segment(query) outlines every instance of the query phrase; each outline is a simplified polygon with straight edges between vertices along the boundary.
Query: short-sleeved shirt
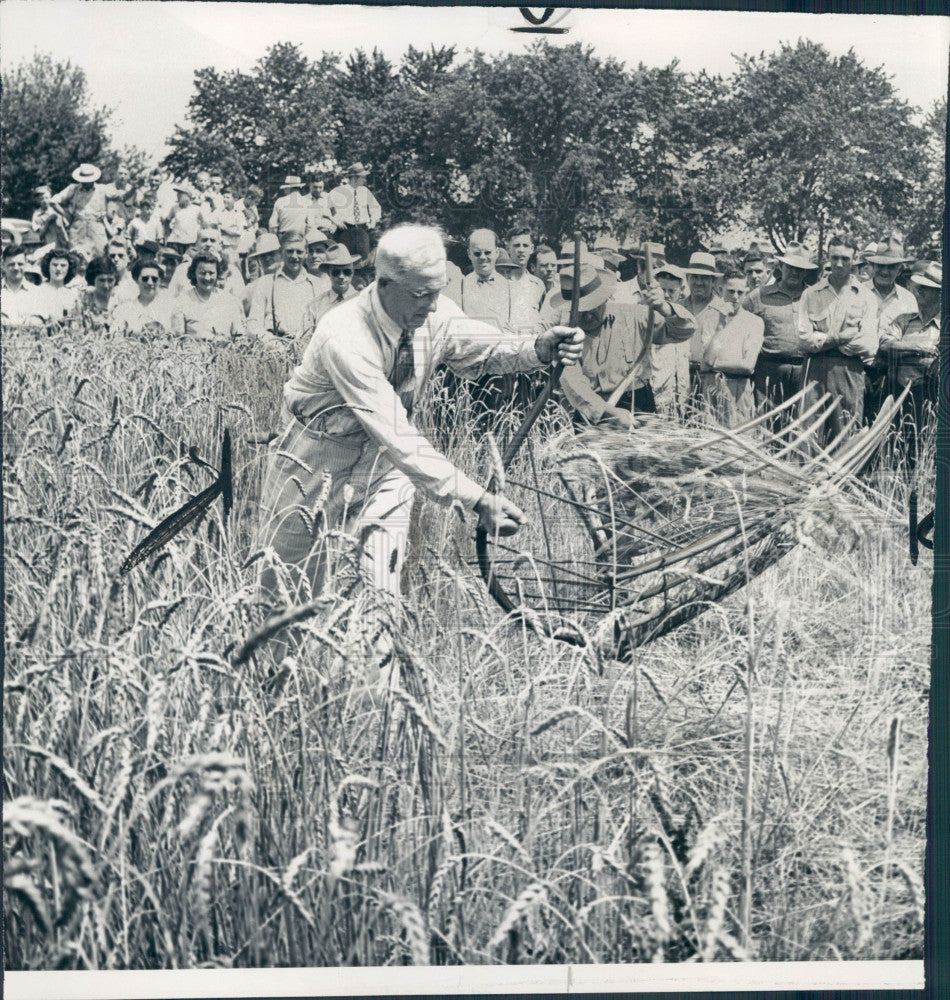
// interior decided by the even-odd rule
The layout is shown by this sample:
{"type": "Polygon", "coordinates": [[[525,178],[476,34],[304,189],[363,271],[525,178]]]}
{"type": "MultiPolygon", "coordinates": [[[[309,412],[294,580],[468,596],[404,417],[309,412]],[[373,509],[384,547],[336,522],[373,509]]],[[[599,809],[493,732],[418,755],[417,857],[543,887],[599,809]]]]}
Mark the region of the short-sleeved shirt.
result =
{"type": "Polygon", "coordinates": [[[866,364],[872,362],[878,350],[878,328],[876,304],[865,285],[852,275],[838,292],[826,279],[819,280],[814,286],[805,289],[800,299],[799,330],[803,349],[808,353],[836,350],[845,355],[856,357],[866,364]]]}
{"type": "Polygon", "coordinates": [[[778,353],[793,355],[800,355],[802,350],[799,332],[798,316],[801,293],[793,296],[784,290],[776,281],[767,285],[755,288],[743,302],[743,308],[762,318],[764,323],[763,354],[778,353]]]}
{"type": "Polygon", "coordinates": [[[240,304],[236,298],[227,292],[215,289],[207,300],[202,300],[194,287],[187,292],[176,298],[171,320],[173,334],[208,340],[229,341],[244,332],[244,317],[240,304]]]}
{"type": "Polygon", "coordinates": [[[159,328],[166,332],[172,332],[172,317],[176,303],[176,299],[164,290],[158,292],[152,302],[144,306],[137,298],[120,302],[113,311],[113,324],[115,329],[137,334],[148,328],[159,328]]]}

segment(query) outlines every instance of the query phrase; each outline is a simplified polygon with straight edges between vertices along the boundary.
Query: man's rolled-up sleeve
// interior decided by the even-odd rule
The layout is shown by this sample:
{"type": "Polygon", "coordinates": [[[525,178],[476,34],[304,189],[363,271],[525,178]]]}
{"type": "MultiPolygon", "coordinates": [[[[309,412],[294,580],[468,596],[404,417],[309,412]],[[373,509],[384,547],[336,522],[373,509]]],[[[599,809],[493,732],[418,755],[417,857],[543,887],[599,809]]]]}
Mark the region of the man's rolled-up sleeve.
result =
{"type": "Polygon", "coordinates": [[[580,365],[574,365],[564,369],[560,382],[560,386],[571,405],[590,422],[595,424],[601,420],[607,405],[605,400],[595,391],[586,375],[582,371],[580,365]]]}

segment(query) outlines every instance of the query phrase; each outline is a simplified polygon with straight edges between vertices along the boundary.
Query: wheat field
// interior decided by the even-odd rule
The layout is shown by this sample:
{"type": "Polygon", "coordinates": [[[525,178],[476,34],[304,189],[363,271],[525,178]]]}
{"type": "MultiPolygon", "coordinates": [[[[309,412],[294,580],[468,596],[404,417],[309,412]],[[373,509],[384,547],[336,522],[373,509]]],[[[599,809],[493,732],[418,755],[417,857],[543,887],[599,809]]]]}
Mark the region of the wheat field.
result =
{"type": "MultiPolygon", "coordinates": [[[[827,551],[813,537],[735,596],[623,662],[546,639],[502,617],[472,565],[474,525],[426,502],[417,509],[397,648],[403,687],[374,703],[363,690],[374,655],[369,596],[344,585],[352,544],[339,538],[341,573],[289,636],[289,656],[277,665],[268,644],[239,664],[237,652],[265,621],[256,580],[269,555],[253,549],[263,443],[274,427],[288,362],[249,344],[226,348],[62,330],[49,335],[8,330],[3,351],[5,650],[3,745],[6,969],[161,969],[487,963],[633,963],[663,961],[902,959],[922,957],[931,555],[912,567],[906,551],[906,477],[885,467],[876,478],[879,510],[850,551],[827,551]],[[225,521],[220,502],[155,556],[122,577],[120,563],[150,528],[213,480],[225,426],[234,440],[234,509],[225,521]]],[[[463,418],[440,433],[449,455],[485,482],[492,460],[463,418]]],[[[556,413],[533,431],[539,449],[557,427],[556,413]]],[[[927,477],[920,475],[921,504],[930,508],[927,477]]]]}

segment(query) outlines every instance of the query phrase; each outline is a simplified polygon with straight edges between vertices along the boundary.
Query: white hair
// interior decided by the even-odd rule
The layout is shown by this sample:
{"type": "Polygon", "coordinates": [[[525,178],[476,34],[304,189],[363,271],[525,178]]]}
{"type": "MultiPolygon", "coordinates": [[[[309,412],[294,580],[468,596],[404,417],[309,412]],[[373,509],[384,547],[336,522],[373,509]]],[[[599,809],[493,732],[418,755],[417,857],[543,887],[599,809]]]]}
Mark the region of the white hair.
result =
{"type": "Polygon", "coordinates": [[[377,279],[388,279],[399,283],[411,274],[426,278],[445,278],[446,253],[441,230],[435,227],[415,224],[402,224],[388,231],[380,238],[376,251],[375,266],[377,279]]]}

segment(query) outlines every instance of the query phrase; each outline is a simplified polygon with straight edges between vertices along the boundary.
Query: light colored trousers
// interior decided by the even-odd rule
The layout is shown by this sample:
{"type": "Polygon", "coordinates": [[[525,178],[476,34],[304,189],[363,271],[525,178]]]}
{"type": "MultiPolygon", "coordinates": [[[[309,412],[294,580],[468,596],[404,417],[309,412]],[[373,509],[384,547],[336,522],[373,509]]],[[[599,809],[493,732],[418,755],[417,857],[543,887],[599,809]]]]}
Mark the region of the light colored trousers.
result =
{"type": "MultiPolygon", "coordinates": [[[[414,486],[364,434],[336,435],[308,428],[284,411],[281,418],[285,430],[272,442],[263,482],[259,539],[261,547],[271,546],[290,572],[292,602],[303,602],[333,586],[333,576],[339,564],[341,545],[337,532],[341,530],[359,540],[359,574],[364,582],[386,595],[394,610],[398,607],[401,571],[405,560],[414,486]]],[[[261,588],[276,604],[281,598],[281,588],[273,570],[264,570],[261,588]]]]}

